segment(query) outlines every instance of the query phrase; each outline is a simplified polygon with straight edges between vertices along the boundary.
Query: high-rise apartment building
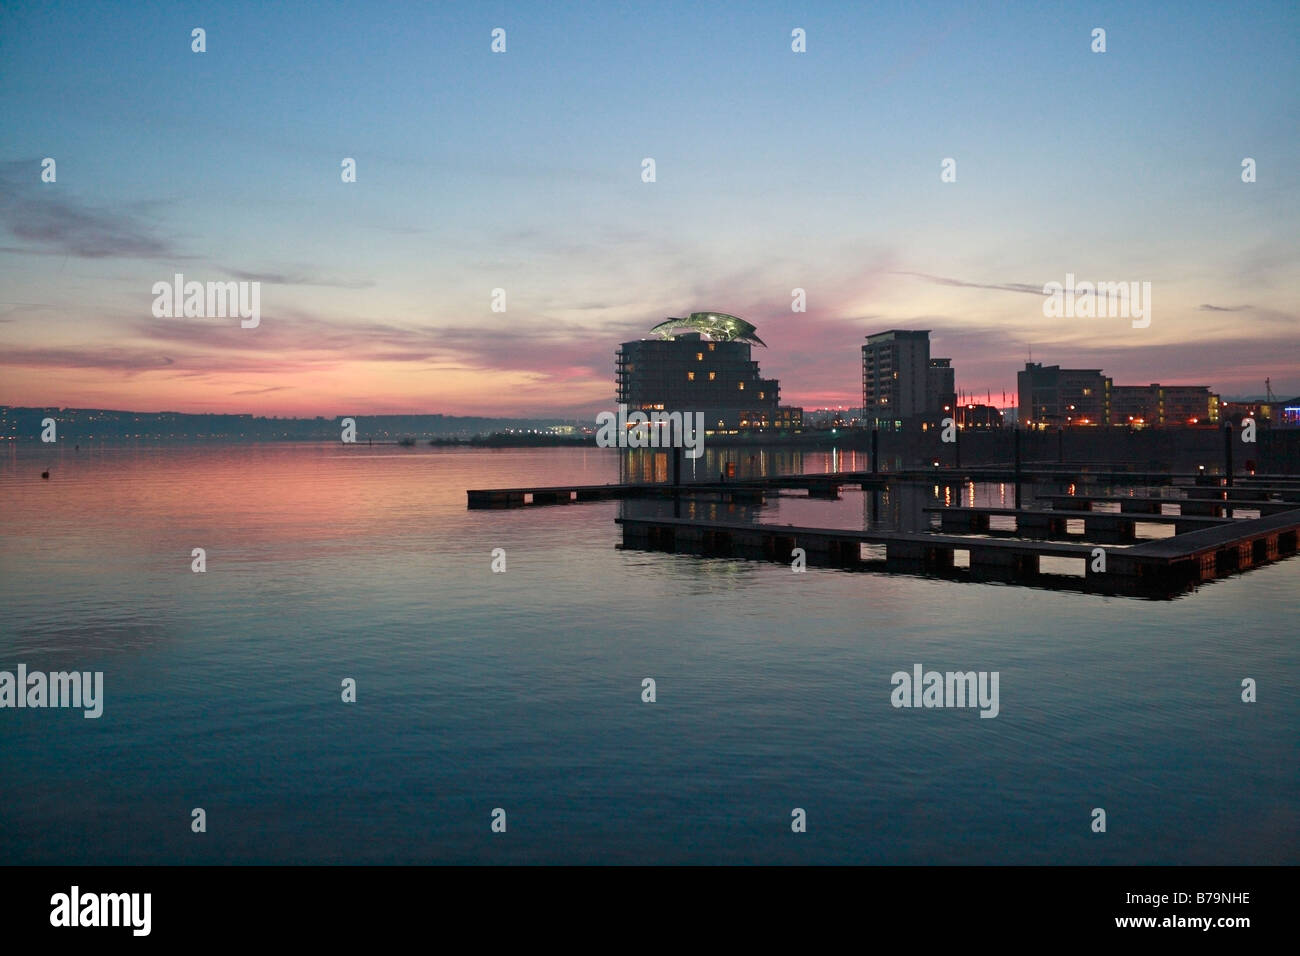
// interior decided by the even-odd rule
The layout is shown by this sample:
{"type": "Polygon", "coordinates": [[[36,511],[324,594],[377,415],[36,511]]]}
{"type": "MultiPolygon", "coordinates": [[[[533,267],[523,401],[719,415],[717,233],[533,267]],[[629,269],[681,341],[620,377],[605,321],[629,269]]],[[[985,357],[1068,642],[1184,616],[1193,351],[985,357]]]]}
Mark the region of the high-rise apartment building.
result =
{"type": "Polygon", "coordinates": [[[937,420],[943,417],[946,407],[949,414],[955,401],[955,373],[949,358],[930,358],[929,330],[892,330],[867,336],[862,349],[863,402],[863,421],[868,428],[899,429],[911,420],[937,420]]]}

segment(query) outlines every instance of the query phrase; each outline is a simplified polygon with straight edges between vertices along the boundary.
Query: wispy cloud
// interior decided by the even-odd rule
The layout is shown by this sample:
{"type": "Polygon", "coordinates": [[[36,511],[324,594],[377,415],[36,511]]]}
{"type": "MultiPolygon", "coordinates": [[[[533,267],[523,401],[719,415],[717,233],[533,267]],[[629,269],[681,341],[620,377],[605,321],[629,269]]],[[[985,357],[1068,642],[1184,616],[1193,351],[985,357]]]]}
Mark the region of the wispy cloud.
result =
{"type": "Polygon", "coordinates": [[[176,363],[174,358],[156,351],[131,347],[87,347],[48,348],[15,346],[5,349],[3,363],[6,367],[49,369],[69,368],[78,369],[96,369],[131,373],[172,368],[176,363]]]}
{"type": "Polygon", "coordinates": [[[1043,286],[1016,282],[1000,283],[986,283],[974,282],[948,277],[934,275],[925,273],[900,271],[893,274],[912,276],[936,284],[948,286],[974,288],[1030,294],[1040,296],[1044,295],[1043,286]]]}
{"type": "Polygon", "coordinates": [[[232,396],[258,395],[285,390],[289,386],[272,386],[263,388],[240,390],[232,392],[232,396]]]}
{"type": "Polygon", "coordinates": [[[223,267],[226,273],[238,280],[259,282],[272,285],[297,285],[357,289],[372,288],[376,283],[372,280],[331,280],[306,272],[257,272],[223,267]]]}
{"type": "Polygon", "coordinates": [[[177,251],[170,242],[159,235],[154,227],[126,210],[90,206],[70,196],[67,187],[39,182],[40,160],[0,162],[0,222],[13,237],[30,245],[8,247],[8,251],[69,256],[92,259],[115,258],[179,258],[177,251]]]}

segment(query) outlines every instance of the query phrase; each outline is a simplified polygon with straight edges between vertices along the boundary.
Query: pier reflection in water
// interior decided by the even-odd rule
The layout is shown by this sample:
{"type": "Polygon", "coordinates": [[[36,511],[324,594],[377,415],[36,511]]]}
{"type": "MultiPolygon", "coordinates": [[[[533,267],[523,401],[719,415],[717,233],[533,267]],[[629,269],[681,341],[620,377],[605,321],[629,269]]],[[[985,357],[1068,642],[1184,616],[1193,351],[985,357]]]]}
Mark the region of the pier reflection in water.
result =
{"type": "MultiPolygon", "coordinates": [[[[833,451],[812,462],[807,451],[769,457],[762,452],[736,455],[744,470],[727,463],[723,448],[712,463],[721,467],[718,479],[692,482],[682,474],[676,487],[697,485],[699,490],[627,497],[618,511],[625,547],[782,562],[794,560],[850,570],[891,571],[1146,597],[1172,597],[1208,581],[1294,555],[1297,514],[1292,502],[1256,502],[1260,488],[1222,491],[1196,485],[1143,485],[1147,477],[1110,476],[1083,489],[1080,477],[1036,475],[1034,485],[967,480],[958,472],[884,479],[845,465],[833,451]],[[1232,509],[1232,499],[1255,507],[1232,509]]],[[[654,474],[656,458],[668,472],[679,467],[665,450],[628,454],[628,471],[654,474]]]]}

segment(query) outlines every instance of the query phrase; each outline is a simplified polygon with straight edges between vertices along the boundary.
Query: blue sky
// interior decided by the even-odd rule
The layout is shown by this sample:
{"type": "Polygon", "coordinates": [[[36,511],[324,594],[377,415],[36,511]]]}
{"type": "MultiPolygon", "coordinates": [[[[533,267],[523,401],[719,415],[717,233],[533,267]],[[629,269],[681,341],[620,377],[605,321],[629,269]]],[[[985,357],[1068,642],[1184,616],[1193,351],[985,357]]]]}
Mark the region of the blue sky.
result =
{"type": "Polygon", "coordinates": [[[860,397],[859,347],[865,334],[894,327],[933,329],[936,354],[953,356],[960,388],[999,399],[1026,359],[1106,369],[1118,382],[1206,384],[1227,394],[1261,393],[1266,374],[1278,393],[1300,394],[1298,205],[1300,14],[1294,4],[728,4],[660,3],[11,4],[0,13],[0,403],[327,414],[354,411],[589,412],[611,405],[614,350],[666,316],[713,308],[749,318],[770,347],[755,354],[797,405],[856,404],[860,397]],[[261,326],[153,318],[151,286],[178,271],[189,279],[262,281],[261,326]],[[1087,280],[1152,282],[1152,325],[1136,330],[1124,319],[1045,319],[1039,288],[1070,273],[1087,280]],[[40,160],[57,159],[57,183],[40,182],[40,160]],[[340,182],[342,158],[357,159],[357,183],[340,182]],[[492,28],[507,30],[507,52],[490,52],[492,28]],[[794,287],[807,290],[808,312],[790,312],[794,287]],[[192,28],[207,30],[207,53],[191,52],[192,28]],[[939,181],[944,157],[957,160],[957,182],[939,181]],[[1256,159],[1258,181],[1241,182],[1242,158],[1256,159]],[[1090,51],[1092,28],[1106,29],[1106,53],[1090,51]],[[807,53],[790,51],[794,27],[807,31],[807,53]],[[490,311],[492,289],[506,289],[507,312],[490,311]],[[655,158],[657,182],[641,182],[642,158],[655,158]]]}

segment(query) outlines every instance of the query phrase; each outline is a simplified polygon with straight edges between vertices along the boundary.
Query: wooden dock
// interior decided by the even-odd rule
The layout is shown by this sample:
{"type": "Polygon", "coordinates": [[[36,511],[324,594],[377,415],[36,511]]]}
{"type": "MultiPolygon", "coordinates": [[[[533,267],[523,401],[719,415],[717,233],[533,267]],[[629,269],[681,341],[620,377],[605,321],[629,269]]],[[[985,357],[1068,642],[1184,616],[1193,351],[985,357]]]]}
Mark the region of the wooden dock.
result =
{"type": "Polygon", "coordinates": [[[863,545],[884,545],[887,569],[926,572],[953,568],[953,550],[970,551],[970,568],[994,579],[1005,579],[1008,569],[1026,570],[1031,562],[1036,569],[1038,556],[1087,558],[1093,550],[1088,545],[1048,542],[1026,542],[921,533],[878,531],[861,531],[663,517],[621,517],[614,520],[622,527],[625,547],[669,551],[717,557],[741,557],[790,562],[795,547],[805,550],[809,566],[848,568],[868,567],[873,561],[862,554],[863,545]]]}
{"type": "MultiPolygon", "coordinates": [[[[592,485],[538,486],[498,489],[471,489],[467,491],[469,510],[524,507],[634,498],[659,498],[677,495],[720,495],[729,500],[760,502],[769,491],[797,489],[806,491],[810,497],[836,499],[845,486],[877,491],[902,482],[938,482],[949,484],[988,482],[1012,483],[1018,478],[1024,484],[1046,483],[1079,484],[1130,484],[1150,487],[1171,484],[1176,480],[1185,481],[1184,491],[1195,487],[1189,483],[1199,476],[1164,473],[1039,469],[993,468],[943,468],[875,473],[864,471],[788,475],[675,484],[663,483],[631,483],[592,485]]],[[[1208,497],[1231,490],[1205,484],[1197,489],[1208,497]]],[[[1300,489],[1287,489],[1283,492],[1300,494],[1300,489]]]]}
{"type": "Polygon", "coordinates": [[[578,485],[500,489],[467,490],[468,508],[472,510],[570,504],[598,501],[630,499],[670,499],[679,495],[714,495],[739,503],[763,503],[767,492],[776,488],[748,482],[729,482],[725,483],[695,483],[683,485],[637,483],[627,484],[578,485]]]}
{"type": "Polygon", "coordinates": [[[1230,522],[1230,518],[1208,516],[1166,515],[1158,513],[1052,509],[1022,509],[991,507],[953,507],[933,506],[923,508],[923,512],[940,515],[941,530],[948,532],[988,534],[990,530],[990,519],[994,517],[1009,517],[1013,519],[1014,533],[1033,538],[1059,538],[1071,536],[1069,528],[1071,522],[1082,523],[1082,536],[1089,540],[1107,543],[1122,543],[1136,541],[1136,523],[1173,525],[1177,535],[1214,525],[1230,522]]]}
{"type": "Polygon", "coordinates": [[[1272,498],[1286,502],[1300,503],[1300,487],[1281,485],[1246,484],[1223,487],[1195,485],[1187,488],[1186,493],[1189,498],[1218,499],[1230,500],[1250,497],[1267,499],[1272,498]]]}
{"type": "Polygon", "coordinates": [[[939,515],[940,532],[861,531],[666,517],[619,517],[624,547],[721,557],[790,562],[796,548],[804,550],[808,565],[1067,587],[1093,592],[1167,598],[1209,580],[1295,555],[1300,524],[1300,479],[1289,475],[1217,476],[1077,468],[1026,468],[984,467],[884,472],[834,472],[680,484],[656,483],[545,486],[467,490],[469,509],[513,508],[628,499],[680,500],[685,497],[712,496],[731,503],[759,504],[784,490],[805,490],[809,497],[835,499],[846,486],[876,491],[915,482],[961,485],[983,482],[1015,483],[1017,505],[1022,484],[1058,485],[1072,493],[1034,494],[1051,508],[926,507],[924,513],[939,515]],[[1082,564],[1082,575],[1042,574],[1041,558],[1076,559],[1082,564]],[[1085,486],[1170,488],[1170,495],[1085,493],[1085,486]],[[1141,523],[1174,525],[1174,536],[1137,543],[1135,527],[1141,523]],[[990,518],[1011,517],[1015,531],[991,529],[990,518]],[[1233,512],[1257,511],[1259,518],[1233,519],[1233,512]],[[1071,527],[1081,526],[1087,543],[1075,542],[1071,527]],[[965,568],[953,559],[958,551],[968,556],[965,568]]]}
{"type": "Polygon", "coordinates": [[[1230,501],[1222,499],[1198,497],[1184,498],[1149,496],[1130,496],[1078,494],[1074,495],[1037,495],[1038,500],[1050,502],[1053,508],[1066,507],[1076,510],[1093,511],[1095,503],[1118,503],[1120,512],[1125,513],[1157,515],[1164,513],[1165,506],[1177,506],[1179,515],[1221,517],[1229,507],[1235,510],[1252,510],[1260,512],[1261,516],[1293,510],[1300,506],[1296,502],[1271,499],[1235,498],[1230,501]]]}
{"type": "Polygon", "coordinates": [[[1101,548],[1086,544],[1002,539],[948,534],[845,530],[660,517],[618,518],[625,548],[686,553],[716,557],[791,562],[795,548],[804,549],[808,566],[910,573],[1025,584],[1042,584],[1041,557],[1075,558],[1083,563],[1082,591],[1156,598],[1172,597],[1199,584],[1297,554],[1300,508],[1279,514],[1224,523],[1129,547],[1101,548]],[[884,545],[884,561],[864,556],[863,547],[884,545]],[[960,573],[954,562],[954,552],[968,553],[968,570],[960,573]],[[1097,571],[1099,551],[1105,560],[1097,571]]]}
{"type": "Polygon", "coordinates": [[[531,504],[538,505],[565,504],[577,501],[597,501],[629,497],[638,486],[625,484],[619,485],[602,484],[598,485],[581,485],[474,490],[467,490],[468,509],[508,508],[521,507],[531,504]]]}
{"type": "Polygon", "coordinates": [[[1300,528],[1300,509],[1287,512],[1236,521],[1134,546],[1117,555],[1119,568],[1126,573],[1134,573],[1140,578],[1188,581],[1194,584],[1224,576],[1295,555],[1297,551],[1297,533],[1300,528]]]}

